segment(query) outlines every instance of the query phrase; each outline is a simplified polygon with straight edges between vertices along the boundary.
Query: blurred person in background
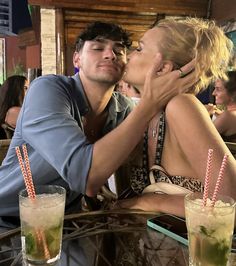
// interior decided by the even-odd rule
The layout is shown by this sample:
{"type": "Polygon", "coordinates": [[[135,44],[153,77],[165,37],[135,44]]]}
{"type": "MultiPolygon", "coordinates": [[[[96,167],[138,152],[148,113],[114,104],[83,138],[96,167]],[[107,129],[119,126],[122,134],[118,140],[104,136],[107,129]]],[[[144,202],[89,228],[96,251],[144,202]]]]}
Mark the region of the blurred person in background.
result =
{"type": "MultiPolygon", "coordinates": [[[[26,77],[18,75],[15,75],[8,77],[6,81],[3,84],[0,89],[4,92],[1,104],[0,111],[0,122],[1,126],[4,125],[7,127],[12,128],[12,130],[14,130],[16,126],[16,122],[20,111],[22,106],[26,91],[28,87],[28,81],[26,77]]],[[[5,132],[1,130],[1,138],[5,138],[7,137],[5,132]]]]}
{"type": "Polygon", "coordinates": [[[119,84],[117,84],[115,89],[119,92],[127,97],[131,98],[135,103],[136,105],[139,101],[141,96],[140,97],[140,92],[133,86],[122,80],[117,83],[119,84]]]}
{"type": "Polygon", "coordinates": [[[229,71],[227,74],[228,79],[220,79],[216,80],[214,89],[212,95],[215,96],[215,105],[208,105],[207,108],[208,112],[213,116],[213,122],[216,128],[219,132],[224,140],[228,142],[236,142],[236,70],[232,71],[229,71]],[[221,106],[220,109],[216,106],[221,106]]]}

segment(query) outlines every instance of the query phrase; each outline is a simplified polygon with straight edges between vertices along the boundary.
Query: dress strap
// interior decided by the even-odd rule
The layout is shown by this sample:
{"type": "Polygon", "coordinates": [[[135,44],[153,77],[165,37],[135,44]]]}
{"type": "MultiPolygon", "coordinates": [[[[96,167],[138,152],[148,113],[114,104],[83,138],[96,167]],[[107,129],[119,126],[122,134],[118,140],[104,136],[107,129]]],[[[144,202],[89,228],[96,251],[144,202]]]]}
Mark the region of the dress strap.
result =
{"type": "MultiPolygon", "coordinates": [[[[162,152],[164,143],[165,133],[165,113],[164,111],[160,114],[159,123],[157,141],[156,151],[155,164],[156,165],[160,165],[161,163],[162,152]]],[[[144,174],[148,176],[149,170],[148,151],[148,130],[147,130],[144,135],[143,150],[143,169],[145,173],[144,174]]]]}
{"type": "Polygon", "coordinates": [[[147,177],[148,175],[149,170],[148,167],[149,163],[148,158],[148,129],[147,129],[144,134],[143,149],[143,157],[142,155],[143,161],[143,176],[146,181],[149,181],[147,177]]]}
{"type": "Polygon", "coordinates": [[[163,111],[160,115],[159,124],[158,133],[156,149],[156,153],[155,164],[157,165],[161,165],[162,152],[163,150],[165,135],[165,128],[166,130],[165,121],[165,112],[163,111]]]}

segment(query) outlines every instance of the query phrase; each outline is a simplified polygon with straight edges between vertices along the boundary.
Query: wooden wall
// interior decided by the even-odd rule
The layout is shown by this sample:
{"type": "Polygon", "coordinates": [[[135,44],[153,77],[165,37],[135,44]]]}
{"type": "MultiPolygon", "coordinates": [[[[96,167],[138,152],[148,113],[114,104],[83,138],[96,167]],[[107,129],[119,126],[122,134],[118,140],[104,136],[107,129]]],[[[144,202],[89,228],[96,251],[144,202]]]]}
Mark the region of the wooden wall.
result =
{"type": "Polygon", "coordinates": [[[211,16],[209,16],[219,22],[219,24],[226,21],[227,20],[235,20],[236,22],[236,0],[225,1],[221,0],[213,0],[211,8],[211,16]]]}
{"type": "Polygon", "coordinates": [[[42,7],[59,8],[63,9],[65,16],[64,22],[66,37],[66,43],[71,44],[73,43],[77,34],[89,23],[96,20],[99,20],[118,23],[128,30],[133,33],[134,40],[137,40],[150,25],[155,21],[158,14],[162,14],[176,16],[184,16],[188,15],[200,17],[206,17],[208,8],[208,0],[162,0],[122,0],[118,1],[108,0],[62,0],[28,0],[29,4],[34,5],[38,5],[42,7]]]}
{"type": "Polygon", "coordinates": [[[29,4],[34,5],[39,5],[45,7],[57,7],[66,9],[68,8],[72,9],[95,10],[111,11],[128,12],[142,13],[146,12],[163,13],[173,15],[194,15],[203,17],[206,15],[206,11],[208,3],[208,0],[122,0],[118,1],[108,0],[61,0],[28,0],[29,4]]]}
{"type": "Polygon", "coordinates": [[[73,44],[77,34],[83,29],[85,28],[87,24],[95,20],[100,20],[100,21],[117,23],[123,27],[127,30],[132,33],[132,39],[138,40],[146,29],[152,25],[156,19],[156,13],[145,14],[131,13],[132,12],[121,13],[113,11],[108,12],[104,11],[98,11],[94,10],[85,12],[84,11],[67,9],[64,13],[65,17],[64,23],[65,22],[66,43],[70,45],[73,44]]]}
{"type": "Polygon", "coordinates": [[[96,20],[99,20],[118,23],[126,29],[133,33],[133,39],[137,40],[143,33],[156,19],[157,15],[163,14],[175,16],[184,16],[188,15],[200,17],[206,17],[208,8],[208,0],[154,0],[122,0],[118,1],[108,0],[62,0],[29,0],[29,4],[34,5],[39,5],[42,7],[49,7],[62,8],[64,12],[65,17],[64,21],[66,37],[66,43],[70,44],[74,43],[75,38],[81,30],[89,23],[96,20]]]}
{"type": "Polygon", "coordinates": [[[128,0],[121,0],[119,1],[107,0],[40,0],[28,0],[28,4],[48,8],[55,8],[58,10],[62,10],[62,17],[58,18],[64,22],[60,23],[62,29],[56,28],[60,31],[60,36],[64,36],[65,71],[61,74],[72,74],[73,68],[71,65],[71,59],[74,49],[74,45],[76,38],[81,31],[87,24],[96,20],[118,23],[132,34],[132,39],[136,42],[150,26],[156,21],[157,17],[162,17],[163,15],[180,16],[189,16],[206,17],[208,13],[208,0],[128,0]]]}

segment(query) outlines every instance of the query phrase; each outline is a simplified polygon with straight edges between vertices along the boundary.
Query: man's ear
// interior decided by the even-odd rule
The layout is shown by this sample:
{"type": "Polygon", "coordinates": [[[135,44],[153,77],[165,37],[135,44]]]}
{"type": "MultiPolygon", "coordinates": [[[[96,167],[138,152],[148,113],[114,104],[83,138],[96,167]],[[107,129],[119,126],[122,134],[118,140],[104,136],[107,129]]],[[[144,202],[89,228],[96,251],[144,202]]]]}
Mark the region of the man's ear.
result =
{"type": "Polygon", "coordinates": [[[73,57],[73,61],[74,67],[80,68],[80,53],[78,52],[74,52],[73,57]]]}
{"type": "Polygon", "coordinates": [[[158,70],[157,75],[163,75],[167,73],[172,71],[174,67],[174,65],[172,61],[168,60],[164,60],[160,69],[158,70]]]}

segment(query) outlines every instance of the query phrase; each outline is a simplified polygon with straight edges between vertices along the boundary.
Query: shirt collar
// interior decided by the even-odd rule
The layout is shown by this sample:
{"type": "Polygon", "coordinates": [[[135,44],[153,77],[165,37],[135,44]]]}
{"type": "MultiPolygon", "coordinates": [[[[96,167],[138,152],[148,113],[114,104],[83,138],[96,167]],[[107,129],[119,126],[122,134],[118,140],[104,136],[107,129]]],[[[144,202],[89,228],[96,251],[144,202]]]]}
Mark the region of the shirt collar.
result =
{"type": "Polygon", "coordinates": [[[126,106],[121,104],[120,101],[120,97],[119,93],[115,92],[113,92],[112,96],[108,104],[108,108],[109,112],[111,118],[115,118],[117,114],[117,113],[122,112],[126,109],[126,106]]]}
{"type": "Polygon", "coordinates": [[[87,114],[91,108],[90,107],[89,103],[84,90],[83,85],[81,81],[80,77],[77,72],[72,78],[74,81],[75,87],[74,85],[75,90],[75,94],[76,100],[78,103],[79,110],[81,115],[83,116],[87,114]]]}

